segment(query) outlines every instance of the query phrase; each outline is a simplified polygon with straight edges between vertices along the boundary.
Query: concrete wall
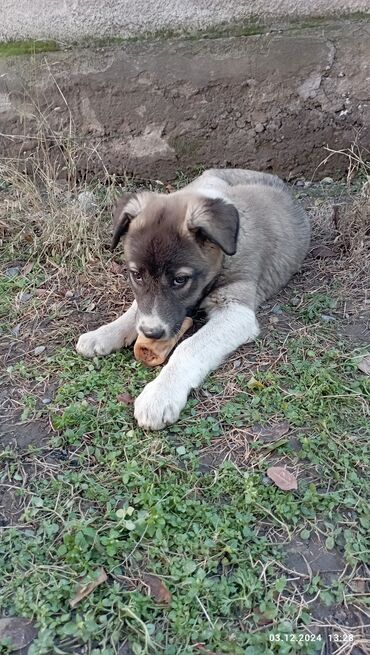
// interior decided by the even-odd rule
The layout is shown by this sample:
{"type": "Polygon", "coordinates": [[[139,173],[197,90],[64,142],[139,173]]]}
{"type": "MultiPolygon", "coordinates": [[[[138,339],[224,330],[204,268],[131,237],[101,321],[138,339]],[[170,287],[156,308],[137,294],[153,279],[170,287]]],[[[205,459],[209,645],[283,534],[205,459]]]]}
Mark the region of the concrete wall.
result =
{"type": "Polygon", "coordinates": [[[312,16],[336,16],[348,12],[370,12],[370,0],[288,0],[155,0],[56,0],[1,0],[0,40],[33,38],[38,39],[54,39],[66,41],[103,37],[125,37],[147,32],[154,32],[165,29],[204,29],[224,23],[239,22],[243,20],[264,21],[271,22],[272,18],[312,16]]]}
{"type": "Polygon", "coordinates": [[[53,152],[60,152],[56,145],[71,128],[83,152],[78,162],[79,169],[101,174],[103,161],[110,174],[134,173],[139,176],[163,179],[174,179],[177,170],[192,170],[198,166],[243,166],[274,172],[288,177],[333,174],[346,162],[335,158],[315,171],[326,154],[324,147],[344,148],[356,138],[366,147],[370,147],[370,24],[364,19],[344,19],[311,28],[300,28],[274,33],[250,36],[189,40],[184,39],[140,41],[120,45],[46,53],[30,57],[11,57],[0,59],[0,152],[10,157],[34,152],[42,133],[53,152]]]}

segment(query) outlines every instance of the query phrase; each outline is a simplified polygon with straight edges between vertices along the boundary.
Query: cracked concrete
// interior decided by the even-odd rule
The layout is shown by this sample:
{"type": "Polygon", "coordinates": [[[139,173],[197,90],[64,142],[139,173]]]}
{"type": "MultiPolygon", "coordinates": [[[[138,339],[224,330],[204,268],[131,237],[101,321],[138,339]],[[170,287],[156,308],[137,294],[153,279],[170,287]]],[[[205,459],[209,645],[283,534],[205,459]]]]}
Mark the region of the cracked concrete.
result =
{"type": "Polygon", "coordinates": [[[272,171],[286,178],[314,174],[318,177],[336,173],[343,163],[334,157],[318,169],[318,165],[326,156],[325,145],[337,149],[346,147],[357,137],[366,148],[370,146],[370,25],[364,18],[332,21],[318,27],[251,36],[191,40],[173,39],[129,43],[112,47],[81,49],[36,55],[32,58],[17,57],[0,60],[0,107],[2,124],[0,146],[4,154],[11,155],[32,151],[39,123],[31,99],[35,99],[51,130],[56,134],[68,133],[71,117],[77,139],[87,154],[77,162],[82,175],[89,166],[89,175],[102,172],[102,160],[110,173],[121,175],[132,172],[142,177],[172,179],[178,170],[191,170],[200,166],[240,166],[272,171]]]}

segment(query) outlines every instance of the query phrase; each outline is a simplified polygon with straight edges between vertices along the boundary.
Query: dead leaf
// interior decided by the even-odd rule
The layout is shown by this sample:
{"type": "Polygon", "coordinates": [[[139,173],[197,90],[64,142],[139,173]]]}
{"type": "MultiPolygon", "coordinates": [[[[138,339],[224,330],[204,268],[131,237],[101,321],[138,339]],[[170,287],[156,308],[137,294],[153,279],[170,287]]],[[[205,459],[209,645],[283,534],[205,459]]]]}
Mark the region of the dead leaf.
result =
{"type": "Polygon", "coordinates": [[[40,288],[39,288],[34,290],[34,294],[38,297],[40,297],[44,296],[51,293],[50,292],[48,289],[40,288]]]}
{"type": "Polygon", "coordinates": [[[19,650],[26,647],[34,640],[37,635],[37,631],[32,622],[28,619],[20,617],[5,617],[0,619],[0,642],[3,643],[7,641],[13,650],[19,650]]]}
{"type": "Polygon", "coordinates": [[[356,594],[361,595],[365,595],[367,591],[366,587],[366,583],[365,579],[361,578],[354,578],[350,583],[350,585],[356,594]]]}
{"type": "Polygon", "coordinates": [[[270,618],[269,618],[258,609],[254,609],[254,619],[257,626],[265,626],[270,625],[274,621],[270,618]]]}
{"type": "Polygon", "coordinates": [[[69,602],[70,606],[73,608],[82,600],[92,593],[94,590],[96,588],[107,580],[107,575],[104,569],[100,567],[95,574],[94,579],[85,585],[78,587],[76,594],[69,602]]]}
{"type": "Polygon", "coordinates": [[[358,369],[367,375],[370,375],[370,355],[366,355],[358,364],[358,369]]]}
{"type": "Polygon", "coordinates": [[[34,263],[30,262],[24,266],[22,270],[22,274],[25,276],[29,274],[32,270],[33,268],[33,264],[34,263]]]}
{"type": "Polygon", "coordinates": [[[134,404],[134,398],[128,393],[117,394],[116,399],[117,401],[127,405],[131,405],[134,404]]]}
{"type": "Polygon", "coordinates": [[[269,443],[279,439],[290,431],[290,426],[288,422],[281,422],[283,423],[278,423],[268,426],[254,425],[251,429],[252,433],[259,437],[263,442],[269,443]]]}
{"type": "Polygon", "coordinates": [[[194,644],[194,647],[202,653],[200,654],[207,655],[222,655],[221,653],[213,651],[211,651],[206,648],[204,643],[196,643],[198,644],[194,644]]]}
{"type": "Polygon", "coordinates": [[[314,247],[311,251],[311,255],[315,258],[333,258],[337,257],[337,255],[334,250],[333,250],[327,246],[323,245],[318,245],[320,246],[314,247]]]}
{"type": "Polygon", "coordinates": [[[122,275],[123,273],[124,268],[123,265],[119,264],[116,262],[112,261],[109,267],[109,271],[114,274],[118,275],[122,275]]]}
{"type": "Polygon", "coordinates": [[[285,491],[294,490],[298,488],[297,481],[294,475],[282,467],[271,467],[267,469],[267,474],[270,479],[281,489],[285,491]]]}
{"type": "Polygon", "coordinates": [[[172,595],[166,586],[159,577],[151,574],[146,574],[142,576],[143,582],[148,586],[150,594],[154,599],[157,603],[166,604],[170,604],[172,597],[172,595]]]}
{"type": "Polygon", "coordinates": [[[253,375],[248,382],[247,385],[248,389],[252,390],[250,391],[254,391],[265,388],[264,387],[264,384],[256,379],[253,375]]]}

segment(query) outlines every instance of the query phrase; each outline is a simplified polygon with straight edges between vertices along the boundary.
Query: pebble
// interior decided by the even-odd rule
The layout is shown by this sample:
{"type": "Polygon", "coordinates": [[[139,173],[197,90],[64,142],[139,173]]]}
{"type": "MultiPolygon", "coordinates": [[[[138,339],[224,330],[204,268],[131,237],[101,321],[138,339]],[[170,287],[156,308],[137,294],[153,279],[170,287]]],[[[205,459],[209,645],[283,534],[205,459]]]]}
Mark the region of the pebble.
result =
{"type": "Polygon", "coordinates": [[[301,300],[299,297],[293,297],[290,302],[291,304],[292,305],[296,307],[297,306],[300,304],[301,300]]]}
{"type": "Polygon", "coordinates": [[[262,123],[257,123],[255,126],[255,131],[258,133],[260,133],[264,131],[264,127],[262,123]]]}
{"type": "Polygon", "coordinates": [[[321,316],[321,320],[325,322],[329,322],[337,320],[333,316],[329,315],[322,314],[321,316]]]}
{"type": "Polygon", "coordinates": [[[282,310],[280,305],[275,305],[271,310],[273,314],[279,315],[283,314],[283,310],[282,310]]]}
{"type": "Polygon", "coordinates": [[[296,179],[295,186],[300,187],[304,187],[305,185],[305,180],[303,179],[298,179],[297,181],[296,179]]]}
{"type": "Polygon", "coordinates": [[[65,294],[65,298],[68,298],[69,299],[74,297],[74,292],[70,290],[67,290],[65,294]]]}
{"type": "Polygon", "coordinates": [[[46,346],[37,346],[34,350],[34,355],[38,356],[43,353],[46,349],[46,346]]]}
{"type": "Polygon", "coordinates": [[[334,181],[333,178],[329,177],[326,177],[321,180],[322,185],[323,184],[333,184],[334,181]]]}
{"type": "Polygon", "coordinates": [[[4,273],[6,277],[10,278],[14,278],[19,275],[20,271],[19,267],[17,267],[13,266],[15,267],[10,267],[6,269],[4,273]]]}
{"type": "Polygon", "coordinates": [[[28,302],[32,297],[32,294],[27,292],[20,292],[18,295],[19,302],[24,303],[28,302]]]}
{"type": "Polygon", "coordinates": [[[276,324],[280,321],[279,320],[277,316],[270,316],[269,318],[269,322],[272,324],[276,324]]]}
{"type": "Polygon", "coordinates": [[[52,401],[52,399],[50,398],[43,398],[42,400],[42,404],[45,405],[47,405],[51,403],[52,401]]]}

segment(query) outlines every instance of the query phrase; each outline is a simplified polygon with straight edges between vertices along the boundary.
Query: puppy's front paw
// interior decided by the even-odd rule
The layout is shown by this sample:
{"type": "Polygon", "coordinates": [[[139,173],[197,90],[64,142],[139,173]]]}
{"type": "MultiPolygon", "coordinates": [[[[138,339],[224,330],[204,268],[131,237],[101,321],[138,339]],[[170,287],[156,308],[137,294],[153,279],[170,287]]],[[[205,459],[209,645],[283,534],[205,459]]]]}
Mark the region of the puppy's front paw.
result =
{"type": "Polygon", "coordinates": [[[100,330],[100,327],[99,329],[82,334],[79,338],[76,347],[77,352],[81,355],[85,357],[103,356],[109,354],[115,350],[115,345],[109,337],[109,335],[100,330]]]}
{"type": "Polygon", "coordinates": [[[98,329],[91,332],[86,332],[82,334],[77,342],[76,349],[79,355],[81,355],[84,357],[94,357],[97,355],[108,355],[112,351],[110,342],[106,339],[98,329]]]}
{"type": "Polygon", "coordinates": [[[175,423],[179,417],[181,411],[185,405],[187,400],[187,393],[183,391],[179,388],[175,389],[164,383],[158,378],[146,385],[146,386],[135,402],[134,415],[140,427],[153,430],[159,430],[165,427],[165,425],[175,423]]]}
{"type": "Polygon", "coordinates": [[[109,324],[101,327],[96,330],[82,334],[77,342],[76,349],[79,354],[85,357],[104,356],[119,350],[124,347],[129,346],[137,338],[137,333],[134,323],[132,326],[131,322],[127,321],[127,325],[123,325],[118,329],[109,324]]]}

